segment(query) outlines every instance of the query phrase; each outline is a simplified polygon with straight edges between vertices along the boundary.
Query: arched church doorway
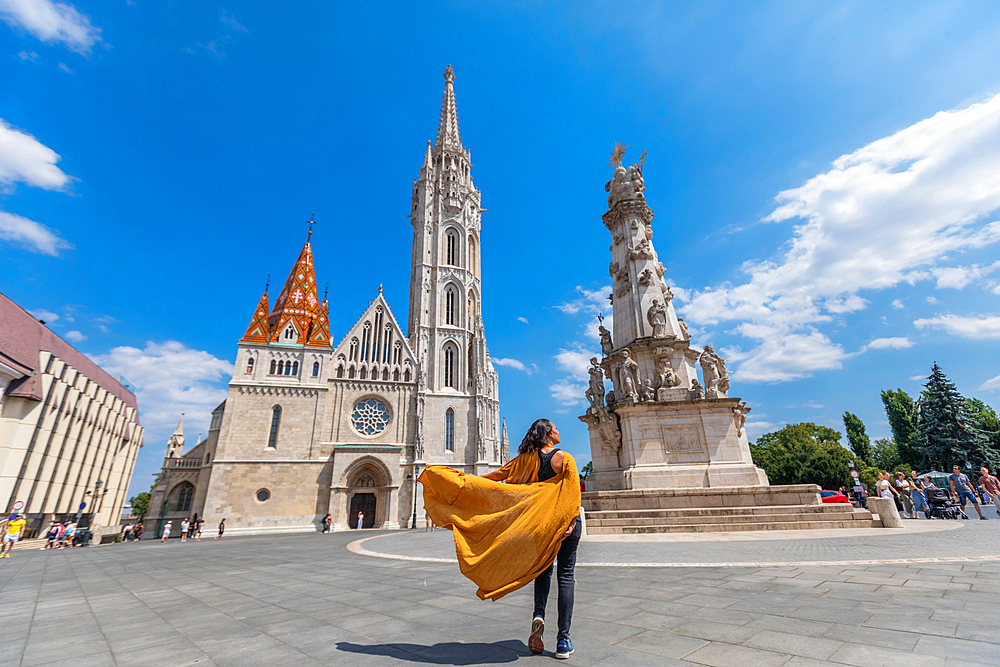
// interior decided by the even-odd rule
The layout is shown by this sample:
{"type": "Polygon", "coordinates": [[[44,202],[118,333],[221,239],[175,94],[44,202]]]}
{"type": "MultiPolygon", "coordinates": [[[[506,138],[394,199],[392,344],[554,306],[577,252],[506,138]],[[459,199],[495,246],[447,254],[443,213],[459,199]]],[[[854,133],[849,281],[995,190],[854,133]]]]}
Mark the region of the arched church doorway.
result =
{"type": "Polygon", "coordinates": [[[349,524],[352,529],[358,529],[358,518],[359,512],[363,515],[362,528],[374,528],[376,517],[377,503],[375,494],[370,492],[357,492],[351,497],[349,515],[349,524]]]}

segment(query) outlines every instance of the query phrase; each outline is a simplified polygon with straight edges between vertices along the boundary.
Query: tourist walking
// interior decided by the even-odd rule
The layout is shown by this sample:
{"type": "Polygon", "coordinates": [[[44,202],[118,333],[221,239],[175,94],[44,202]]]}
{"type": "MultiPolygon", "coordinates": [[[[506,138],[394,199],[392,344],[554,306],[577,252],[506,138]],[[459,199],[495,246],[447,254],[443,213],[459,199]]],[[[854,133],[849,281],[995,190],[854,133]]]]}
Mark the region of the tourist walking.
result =
{"type": "Polygon", "coordinates": [[[161,538],[161,542],[167,541],[171,532],[171,522],[167,521],[162,530],[161,538]]]}
{"type": "Polygon", "coordinates": [[[59,534],[60,526],[59,522],[53,521],[50,526],[46,534],[47,541],[44,549],[52,549],[56,547],[59,534]]]}
{"type": "MultiPolygon", "coordinates": [[[[957,464],[953,466],[953,472],[949,477],[949,481],[952,493],[961,505],[961,509],[964,515],[967,501],[973,504],[981,520],[987,520],[987,517],[983,515],[977,498],[972,488],[971,482],[967,476],[961,472],[961,467],[957,464]]],[[[966,514],[964,518],[969,518],[966,514]]]]}
{"type": "Polygon", "coordinates": [[[132,541],[140,541],[144,530],[143,524],[140,521],[133,530],[133,536],[132,541]]]}
{"type": "Polygon", "coordinates": [[[186,517],[181,520],[181,542],[186,542],[188,534],[190,523],[186,517]]]}
{"type": "Polygon", "coordinates": [[[21,538],[26,522],[22,515],[15,513],[9,517],[0,546],[0,557],[4,557],[9,558],[14,544],[21,538]]]}
{"type": "Polygon", "coordinates": [[[992,502],[995,506],[999,517],[1000,515],[1000,480],[996,477],[992,475],[987,467],[982,467],[981,470],[980,484],[984,492],[989,494],[992,502]]]}
{"type": "MultiPolygon", "coordinates": [[[[540,654],[544,651],[543,635],[545,624],[544,618],[553,569],[555,565],[558,590],[558,630],[555,658],[566,659],[574,652],[570,634],[575,594],[575,562],[582,530],[578,521],[575,517],[563,534],[555,563],[549,565],[534,581],[534,611],[528,646],[531,653],[540,654]]],[[[546,419],[539,419],[530,427],[519,448],[519,456],[537,457],[539,461],[536,482],[543,482],[552,479],[561,472],[567,454],[555,446],[560,443],[560,434],[554,424],[546,419]]],[[[495,481],[505,481],[509,473],[502,469],[482,476],[495,481]]]]}
{"type": "Polygon", "coordinates": [[[127,523],[123,529],[122,536],[122,541],[126,542],[130,541],[132,529],[133,527],[131,523],[127,523]]]}
{"type": "Polygon", "coordinates": [[[363,513],[359,511],[358,513],[357,520],[357,529],[362,529],[363,525],[364,517],[363,513]]]}
{"type": "Polygon", "coordinates": [[[912,500],[909,482],[904,472],[896,472],[897,478],[895,482],[896,488],[904,507],[904,511],[906,518],[915,518],[913,511],[914,504],[912,500]]]}
{"type": "Polygon", "coordinates": [[[219,524],[217,536],[214,538],[218,540],[222,538],[225,530],[225,523],[226,519],[222,518],[219,524]]]}
{"type": "Polygon", "coordinates": [[[71,548],[73,547],[73,541],[77,531],[76,523],[72,522],[67,524],[60,547],[71,548]]]}
{"type": "Polygon", "coordinates": [[[328,533],[330,530],[332,522],[332,517],[328,512],[322,520],[322,533],[328,533]]]}
{"type": "Polygon", "coordinates": [[[202,530],[204,522],[203,517],[197,517],[194,521],[194,536],[197,541],[200,541],[202,534],[202,530]]]}
{"type": "Polygon", "coordinates": [[[914,513],[919,511],[923,512],[925,519],[930,519],[930,508],[924,492],[924,483],[919,477],[917,472],[914,469],[909,480],[911,501],[912,500],[914,513]]]}
{"type": "Polygon", "coordinates": [[[431,519],[429,515],[425,513],[425,532],[432,531],[435,529],[435,526],[431,519]]]}

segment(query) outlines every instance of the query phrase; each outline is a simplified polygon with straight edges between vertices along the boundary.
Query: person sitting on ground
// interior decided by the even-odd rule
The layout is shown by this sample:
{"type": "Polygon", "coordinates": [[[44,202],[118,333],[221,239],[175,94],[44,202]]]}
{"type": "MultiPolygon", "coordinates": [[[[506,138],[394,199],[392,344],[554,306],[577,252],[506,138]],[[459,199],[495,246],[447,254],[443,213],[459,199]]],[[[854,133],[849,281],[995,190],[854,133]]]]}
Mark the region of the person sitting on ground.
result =
{"type": "Polygon", "coordinates": [[[1000,515],[1000,480],[996,477],[990,474],[990,470],[986,467],[982,467],[981,472],[980,483],[985,493],[988,493],[992,502],[995,506],[999,517],[1000,515]]]}
{"type": "Polygon", "coordinates": [[[966,503],[971,502],[974,506],[981,520],[987,520],[987,517],[983,515],[977,498],[972,488],[969,478],[961,472],[961,467],[957,464],[953,466],[953,473],[949,476],[949,480],[951,491],[956,500],[960,503],[964,518],[969,518],[965,513],[966,503]]]}

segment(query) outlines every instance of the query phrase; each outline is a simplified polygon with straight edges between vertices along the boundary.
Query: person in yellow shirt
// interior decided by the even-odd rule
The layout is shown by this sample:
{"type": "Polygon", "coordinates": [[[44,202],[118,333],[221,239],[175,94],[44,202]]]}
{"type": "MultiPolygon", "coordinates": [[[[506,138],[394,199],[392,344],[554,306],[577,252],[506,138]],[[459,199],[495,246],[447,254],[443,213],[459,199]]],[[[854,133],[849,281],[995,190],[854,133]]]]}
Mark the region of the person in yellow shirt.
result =
{"type": "Polygon", "coordinates": [[[22,515],[13,514],[7,524],[6,530],[0,545],[0,557],[4,557],[9,558],[13,546],[21,537],[26,521],[22,515]]]}

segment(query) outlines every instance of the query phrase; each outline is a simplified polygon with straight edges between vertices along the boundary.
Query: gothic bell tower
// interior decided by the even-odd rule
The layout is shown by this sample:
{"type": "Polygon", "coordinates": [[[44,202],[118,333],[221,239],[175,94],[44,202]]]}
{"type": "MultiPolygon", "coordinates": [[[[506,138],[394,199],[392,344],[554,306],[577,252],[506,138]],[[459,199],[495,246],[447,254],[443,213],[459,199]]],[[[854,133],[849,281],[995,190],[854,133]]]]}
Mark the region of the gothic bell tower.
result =
{"type": "Polygon", "coordinates": [[[463,146],[459,133],[454,90],[455,73],[449,65],[444,74],[446,84],[436,139],[428,144],[419,176],[414,182],[410,216],[413,229],[408,339],[419,360],[417,457],[423,460],[471,470],[494,467],[507,457],[500,450],[500,423],[497,373],[490,361],[481,314],[481,265],[480,261],[481,195],[472,182],[470,152],[463,146]]]}

